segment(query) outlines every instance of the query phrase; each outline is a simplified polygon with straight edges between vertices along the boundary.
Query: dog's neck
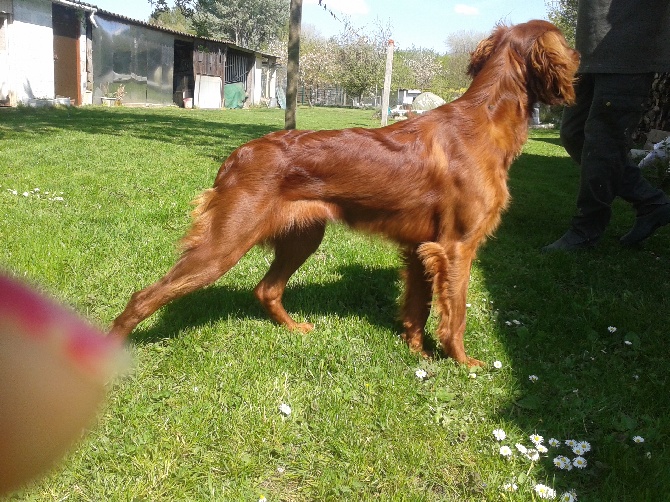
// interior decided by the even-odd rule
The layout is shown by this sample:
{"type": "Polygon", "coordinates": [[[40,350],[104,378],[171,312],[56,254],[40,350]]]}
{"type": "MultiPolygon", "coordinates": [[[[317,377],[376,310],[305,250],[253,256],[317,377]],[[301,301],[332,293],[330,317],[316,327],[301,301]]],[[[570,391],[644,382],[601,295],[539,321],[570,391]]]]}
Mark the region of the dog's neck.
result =
{"type": "Polygon", "coordinates": [[[486,119],[477,121],[481,128],[480,133],[491,135],[492,140],[497,147],[505,151],[511,161],[520,154],[521,150],[527,139],[530,118],[533,104],[530,99],[527,87],[525,67],[508,61],[501,61],[491,60],[474,79],[470,87],[457,102],[459,107],[467,108],[470,113],[486,119]]]}
{"type": "Polygon", "coordinates": [[[479,130],[475,134],[490,135],[492,145],[505,152],[511,161],[519,155],[528,137],[528,128],[531,107],[528,102],[528,97],[523,80],[514,78],[509,75],[496,76],[487,80],[484,71],[477,76],[468,90],[453,104],[468,110],[468,113],[482,118],[474,122],[479,130]]]}

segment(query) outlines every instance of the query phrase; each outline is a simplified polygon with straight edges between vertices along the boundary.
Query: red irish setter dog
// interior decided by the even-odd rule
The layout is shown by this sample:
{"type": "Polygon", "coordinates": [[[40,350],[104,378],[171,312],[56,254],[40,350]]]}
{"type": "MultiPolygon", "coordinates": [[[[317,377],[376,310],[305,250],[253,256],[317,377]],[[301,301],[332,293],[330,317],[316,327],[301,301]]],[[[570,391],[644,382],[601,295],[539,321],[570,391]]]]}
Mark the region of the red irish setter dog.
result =
{"type": "Polygon", "coordinates": [[[256,244],[266,243],[275,250],[270,269],[253,291],[272,319],[288,328],[308,332],[314,326],[296,322],[285,310],[281,301],[288,279],[320,245],[328,221],[341,220],[354,228],[383,235],[401,245],[406,265],[403,311],[404,338],[412,350],[423,352],[423,336],[433,294],[441,317],[437,331],[443,353],[461,363],[476,365],[483,363],[466,355],[463,340],[466,316],[466,296],[471,265],[479,245],[496,227],[509,199],[507,184],[508,169],[526,141],[533,103],[571,103],[574,99],[573,81],[580,59],[555,26],[545,21],[537,20],[513,26],[498,26],[474,51],[467,71],[474,81],[461,98],[418,117],[378,129],[359,128],[331,131],[278,131],[237,148],[221,166],[213,186],[199,197],[192,227],[182,241],[183,253],[172,269],[156,283],[134,294],[111,328],[111,334],[125,337],[142,321],[166,303],[216,281],[256,244]]]}

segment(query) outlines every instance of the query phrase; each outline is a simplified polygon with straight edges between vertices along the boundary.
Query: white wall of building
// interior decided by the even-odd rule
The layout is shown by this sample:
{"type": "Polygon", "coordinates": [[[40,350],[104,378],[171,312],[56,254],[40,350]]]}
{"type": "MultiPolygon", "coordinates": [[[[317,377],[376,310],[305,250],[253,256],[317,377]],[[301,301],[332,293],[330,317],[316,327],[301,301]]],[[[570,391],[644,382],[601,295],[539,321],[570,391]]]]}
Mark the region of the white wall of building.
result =
{"type": "Polygon", "coordinates": [[[253,86],[251,98],[251,105],[257,105],[260,103],[262,95],[262,57],[258,55],[255,61],[255,66],[253,70],[254,73],[253,78],[253,86]]]}
{"type": "Polygon", "coordinates": [[[26,102],[31,99],[38,98],[54,98],[53,34],[52,27],[52,3],[39,0],[22,0],[13,2],[13,18],[7,34],[9,62],[13,79],[9,83],[19,102],[26,102]]]}

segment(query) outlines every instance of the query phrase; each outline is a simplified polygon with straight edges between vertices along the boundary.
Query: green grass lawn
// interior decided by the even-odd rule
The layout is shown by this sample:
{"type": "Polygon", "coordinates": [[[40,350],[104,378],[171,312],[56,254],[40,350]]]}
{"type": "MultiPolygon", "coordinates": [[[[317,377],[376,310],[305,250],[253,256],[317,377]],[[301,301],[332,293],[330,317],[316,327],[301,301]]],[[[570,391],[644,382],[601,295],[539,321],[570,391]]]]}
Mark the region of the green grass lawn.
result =
{"type": "MultiPolygon", "coordinates": [[[[290,332],[271,323],[250,292],[267,269],[271,256],[267,250],[255,248],[217,284],[172,303],[140,325],[130,340],[136,370],[113,384],[99,421],[57,469],[10,500],[61,501],[223,501],[406,500],[417,501],[540,500],[534,488],[539,482],[556,490],[558,497],[573,489],[581,501],[659,501],[670,497],[670,410],[668,345],[670,310],[670,228],[662,229],[640,249],[621,249],[617,239],[632,226],[634,215],[628,206],[617,201],[612,222],[598,249],[580,254],[542,254],[538,250],[564,233],[574,210],[579,171],[563,151],[555,131],[537,131],[511,169],[510,185],[513,201],[496,236],[483,247],[472,270],[466,339],[467,353],[489,364],[475,374],[447,359],[423,360],[410,353],[398,336],[399,258],[394,244],[331,225],[321,247],[289,283],[284,305],[297,318],[317,324],[308,336],[290,332]],[[563,441],[570,439],[589,442],[585,468],[558,469],[553,459],[578,457],[563,441]],[[534,461],[517,451],[516,443],[531,448],[530,434],[541,434],[548,451],[534,461]],[[507,438],[497,441],[493,430],[504,429],[507,438]],[[509,446],[512,456],[501,456],[500,446],[509,446]],[[503,490],[509,482],[519,487],[515,493],[503,490]],[[561,447],[549,446],[550,437],[562,441],[561,447]]],[[[266,109],[225,111],[88,107],[46,110],[0,109],[0,266],[36,284],[104,328],[123,309],[132,292],[158,279],[176,261],[176,243],[189,224],[190,201],[211,184],[222,160],[243,142],[283,127],[283,111],[266,109]]],[[[305,108],[298,111],[299,128],[375,127],[371,111],[305,108]]]]}

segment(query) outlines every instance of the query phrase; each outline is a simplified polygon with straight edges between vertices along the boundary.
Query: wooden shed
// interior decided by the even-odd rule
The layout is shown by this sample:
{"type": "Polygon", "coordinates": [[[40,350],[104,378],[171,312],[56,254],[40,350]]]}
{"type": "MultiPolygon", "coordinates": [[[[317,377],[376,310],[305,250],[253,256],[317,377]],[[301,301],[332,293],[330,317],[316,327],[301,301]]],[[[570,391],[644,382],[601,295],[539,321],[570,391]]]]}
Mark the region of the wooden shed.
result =
{"type": "Polygon", "coordinates": [[[241,89],[248,103],[257,104],[274,99],[276,57],[244,48],[223,40],[205,39],[163,28],[100,9],[94,5],[74,0],[0,0],[0,104],[9,105],[60,102],[78,105],[120,101],[125,105],[190,105],[211,108],[226,106],[226,91],[241,89]],[[263,87],[262,81],[273,83],[263,87]]]}

